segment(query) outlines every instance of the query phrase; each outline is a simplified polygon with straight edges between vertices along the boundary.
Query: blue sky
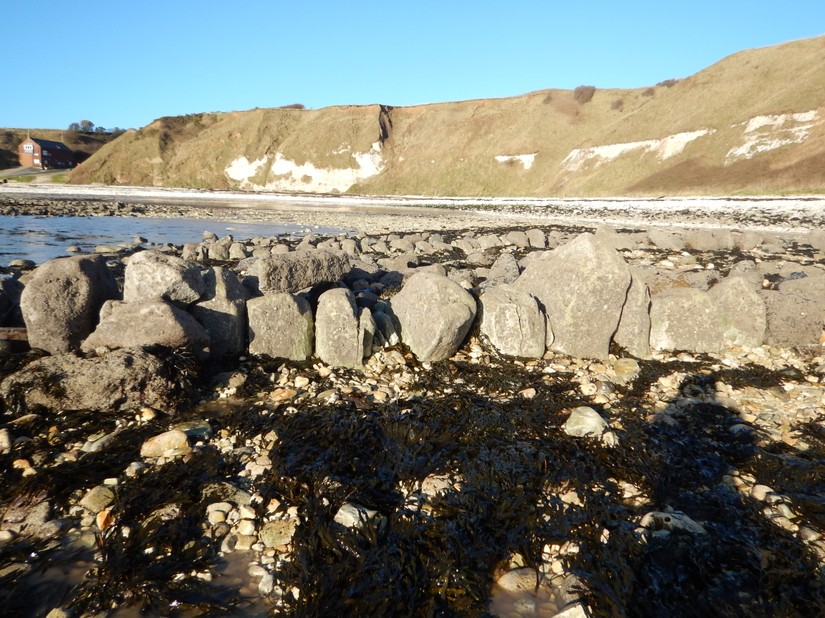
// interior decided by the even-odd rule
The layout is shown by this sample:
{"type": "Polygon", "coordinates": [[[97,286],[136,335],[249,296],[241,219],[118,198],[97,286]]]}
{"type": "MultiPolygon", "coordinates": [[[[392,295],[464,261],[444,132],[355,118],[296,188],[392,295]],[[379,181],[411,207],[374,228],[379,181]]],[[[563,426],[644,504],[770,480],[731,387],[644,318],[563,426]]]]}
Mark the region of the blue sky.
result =
{"type": "Polygon", "coordinates": [[[640,87],[691,74],[739,50],[825,34],[825,3],[821,0],[785,1],[693,0],[687,2],[541,1],[390,1],[251,0],[245,1],[127,0],[4,0],[2,14],[4,60],[0,74],[3,94],[0,106],[0,127],[61,128],[85,118],[102,127],[140,128],[160,116],[210,111],[226,111],[300,103],[314,109],[331,105],[383,103],[401,105],[516,95],[545,88],[573,88],[584,83],[601,87],[640,87]]]}

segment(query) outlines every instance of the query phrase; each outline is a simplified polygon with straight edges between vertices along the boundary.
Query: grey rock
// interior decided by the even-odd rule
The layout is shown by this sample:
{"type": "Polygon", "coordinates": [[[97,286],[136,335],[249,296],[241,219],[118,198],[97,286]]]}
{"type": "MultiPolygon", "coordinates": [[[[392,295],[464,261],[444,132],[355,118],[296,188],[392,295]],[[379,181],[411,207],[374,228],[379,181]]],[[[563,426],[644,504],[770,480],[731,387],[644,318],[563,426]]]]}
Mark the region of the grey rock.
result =
{"type": "Polygon", "coordinates": [[[525,292],[516,290],[508,286],[486,288],[480,297],[481,317],[480,329],[483,334],[488,337],[493,346],[502,354],[530,358],[541,358],[545,352],[546,334],[546,320],[539,308],[535,298],[525,292]]]}
{"type": "Polygon", "coordinates": [[[718,309],[724,338],[728,345],[737,346],[757,347],[763,343],[767,325],[767,313],[765,302],[748,279],[742,277],[734,276],[725,279],[710,289],[709,294],[718,309]]]}
{"type": "Polygon", "coordinates": [[[437,361],[446,359],[455,354],[471,327],[476,314],[476,300],[458,284],[446,277],[430,273],[418,273],[409,278],[402,289],[391,301],[392,309],[400,326],[402,340],[421,361],[437,361]]]}
{"type": "Polygon", "coordinates": [[[125,270],[123,299],[127,302],[154,299],[163,299],[182,306],[186,306],[198,300],[205,290],[205,285],[198,265],[173,255],[168,255],[152,249],[134,254],[129,260],[125,270]]]}
{"type": "Polygon", "coordinates": [[[543,231],[539,229],[534,228],[526,231],[526,235],[527,235],[530,247],[541,249],[545,249],[546,245],[546,239],[545,235],[543,231]]]}
{"type": "Polygon", "coordinates": [[[361,342],[361,347],[363,351],[363,358],[368,358],[372,353],[378,328],[369,308],[364,307],[360,309],[359,320],[359,338],[361,342]]]}
{"type": "Polygon", "coordinates": [[[548,322],[548,346],[557,351],[580,357],[593,358],[607,358],[611,337],[617,329],[631,279],[630,269],[615,250],[602,244],[591,234],[582,234],[570,242],[554,250],[549,258],[531,262],[513,286],[535,296],[544,309],[548,322]]]}
{"type": "Polygon", "coordinates": [[[725,248],[722,241],[715,235],[713,231],[705,229],[692,229],[684,232],[683,237],[686,247],[698,251],[715,251],[725,248]]]}
{"type": "Polygon", "coordinates": [[[155,356],[139,349],[115,351],[99,357],[85,359],[69,354],[41,358],[32,362],[0,383],[0,394],[10,409],[34,410],[41,407],[59,411],[90,410],[110,411],[148,406],[162,409],[172,407],[183,394],[181,387],[187,381],[174,368],[155,356]],[[56,383],[60,384],[59,390],[52,387],[56,383]]]}
{"type": "Polygon", "coordinates": [[[653,297],[650,311],[651,325],[650,342],[652,347],[659,350],[684,350],[694,352],[718,352],[723,347],[723,330],[720,316],[715,304],[708,293],[690,288],[671,288],[653,297]]]}
{"type": "Polygon", "coordinates": [[[676,233],[672,231],[654,228],[647,232],[650,243],[659,248],[667,250],[680,251],[685,248],[684,240],[676,233]]]}
{"type": "Polygon", "coordinates": [[[504,240],[513,245],[520,248],[525,248],[531,246],[528,234],[522,231],[510,231],[504,236],[504,240]]]}
{"type": "Polygon", "coordinates": [[[299,361],[308,359],[313,353],[314,325],[312,311],[308,301],[304,297],[282,292],[272,292],[246,302],[249,324],[249,353],[254,354],[299,361]]]}
{"type": "Polygon", "coordinates": [[[492,264],[488,277],[488,282],[493,285],[511,284],[515,282],[520,273],[517,261],[511,252],[503,252],[492,264]]]}
{"type": "Polygon", "coordinates": [[[814,344],[818,343],[821,335],[825,318],[825,306],[820,296],[821,289],[816,276],[783,281],[777,290],[763,290],[759,292],[766,305],[767,315],[767,324],[765,342],[771,345],[787,347],[814,344]]]}
{"type": "Polygon", "coordinates": [[[113,503],[115,498],[115,494],[112,489],[104,485],[98,485],[89,490],[79,501],[79,505],[88,511],[93,513],[97,513],[104,509],[113,503]]]}
{"type": "Polygon", "coordinates": [[[479,244],[476,240],[469,238],[460,238],[453,241],[452,245],[467,254],[477,252],[481,248],[479,244]]]}
{"type": "Polygon", "coordinates": [[[623,348],[630,354],[638,358],[647,358],[650,353],[650,317],[649,313],[651,301],[650,293],[647,285],[636,271],[631,270],[631,282],[622,311],[618,327],[613,338],[615,343],[623,348]]]}
{"type": "Polygon", "coordinates": [[[321,283],[337,282],[350,270],[349,256],[344,253],[335,253],[323,250],[307,250],[279,255],[255,261],[248,273],[258,279],[258,288],[262,291],[297,292],[321,283]]]}
{"type": "Polygon", "coordinates": [[[157,345],[173,348],[185,348],[204,360],[209,354],[210,337],[201,325],[187,312],[161,299],[130,302],[106,301],[100,313],[101,320],[94,332],[82,342],[81,349],[86,352],[94,351],[99,348],[113,349],[157,345]]]}
{"type": "Polygon", "coordinates": [[[350,290],[342,288],[327,290],[319,297],[316,315],[315,334],[315,355],[329,365],[336,367],[346,367],[354,369],[361,369],[365,353],[363,345],[363,334],[360,329],[359,315],[354,296],[350,290]]]}
{"type": "Polygon", "coordinates": [[[499,247],[504,246],[505,243],[497,235],[493,234],[484,234],[486,235],[479,236],[476,240],[479,249],[482,251],[499,247]]]}
{"type": "Polygon", "coordinates": [[[203,277],[205,288],[203,298],[190,308],[191,314],[204,328],[209,335],[212,358],[232,358],[241,355],[246,347],[247,330],[246,315],[246,302],[247,292],[234,272],[219,266],[207,270],[203,277]]]}
{"type": "Polygon", "coordinates": [[[238,242],[233,242],[229,248],[229,259],[236,261],[244,259],[248,257],[248,253],[245,247],[242,243],[238,242]]]}
{"type": "Polygon", "coordinates": [[[37,268],[32,274],[21,294],[20,306],[27,329],[29,344],[34,348],[39,348],[53,354],[77,351],[81,343],[94,329],[98,322],[99,312],[104,302],[117,297],[118,293],[116,281],[106,265],[105,258],[98,256],[75,256],[49,261],[37,268]]]}

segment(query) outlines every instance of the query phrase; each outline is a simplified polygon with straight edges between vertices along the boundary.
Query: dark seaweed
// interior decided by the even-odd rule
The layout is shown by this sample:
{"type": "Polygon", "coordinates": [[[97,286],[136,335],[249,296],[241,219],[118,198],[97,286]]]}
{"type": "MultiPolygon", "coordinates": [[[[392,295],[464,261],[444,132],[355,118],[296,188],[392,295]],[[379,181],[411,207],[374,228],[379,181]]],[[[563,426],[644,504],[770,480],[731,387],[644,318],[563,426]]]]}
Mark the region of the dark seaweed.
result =
{"type": "MultiPolygon", "coordinates": [[[[117,522],[100,536],[93,568],[81,585],[60,591],[59,602],[79,613],[104,612],[114,606],[135,606],[150,615],[229,615],[241,611],[246,601],[235,591],[193,577],[191,572],[218,569],[217,543],[204,528],[206,501],[216,482],[279,500],[284,508],[298,506],[300,519],[290,562],[272,574],[283,590],[300,589],[297,599],[288,592],[272,614],[302,616],[485,616],[494,577],[515,552],[530,566],[541,564],[544,544],[574,541],[580,550],[564,559],[592,613],[598,616],[801,616],[825,614],[825,591],[816,555],[797,538],[771,523],[761,512],[764,505],[729,488],[722,478],[737,468],[790,497],[795,508],[816,527],[825,525],[825,435],[817,422],[796,428],[811,446],[806,451],[729,430],[743,419],[716,399],[716,381],[765,389],[804,379],[802,373],[749,367],[712,372],[710,358],[689,362],[640,361],[641,374],[632,385],[620,388],[620,404],[600,412],[618,424],[619,447],[607,448],[595,440],[570,438],[560,430],[569,408],[586,403],[567,374],[544,375],[492,356],[489,366],[453,361],[437,363],[428,372],[415,365],[417,398],[378,405],[355,392],[331,406],[312,399],[278,410],[253,403],[256,389],[272,388],[267,376],[278,367],[273,360],[249,368],[244,401],[229,413],[212,419],[213,426],[249,438],[274,430],[280,438],[271,450],[272,469],[253,482],[237,477],[245,462],[244,448],[226,456],[209,446],[130,480],[121,475],[145,438],[168,427],[160,422],[122,431],[110,448],[23,478],[10,462],[21,455],[32,459],[80,435],[113,430],[113,415],[80,414],[73,418],[32,419],[29,440],[0,458],[3,505],[22,495],[48,494],[58,515],[66,511],[71,493],[89,488],[110,476],[121,477],[114,506],[117,522]],[[669,507],[683,512],[706,527],[706,535],[646,536],[635,529],[644,513],[669,507]],[[647,393],[659,377],[675,372],[687,374],[674,405],[676,424],[658,422],[647,393]],[[335,512],[348,501],[377,511],[360,529],[347,529],[334,522],[335,512]],[[460,481],[425,505],[415,493],[424,477],[441,473],[460,481]],[[641,487],[645,500],[638,506],[624,499],[620,481],[641,487]],[[555,490],[564,485],[576,490],[582,506],[563,505],[555,490]],[[531,399],[517,394],[529,386],[537,391],[531,399]],[[56,423],[51,442],[39,437],[56,423]]],[[[60,559],[60,549],[26,536],[0,548],[2,566],[24,560],[37,570],[60,559]]],[[[20,616],[40,584],[25,572],[3,575],[3,601],[20,616]]]]}

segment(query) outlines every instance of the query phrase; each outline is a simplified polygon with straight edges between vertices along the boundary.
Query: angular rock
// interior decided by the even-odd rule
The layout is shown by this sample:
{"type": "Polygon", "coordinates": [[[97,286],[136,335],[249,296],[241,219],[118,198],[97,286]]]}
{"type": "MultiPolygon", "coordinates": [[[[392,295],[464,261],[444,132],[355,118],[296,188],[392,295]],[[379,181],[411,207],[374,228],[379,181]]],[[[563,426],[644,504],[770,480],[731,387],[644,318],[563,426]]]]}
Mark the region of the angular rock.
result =
{"type": "Polygon", "coordinates": [[[391,346],[396,345],[401,341],[399,332],[401,328],[394,319],[389,315],[382,311],[376,311],[371,313],[376,326],[376,333],[381,335],[386,344],[391,346]]]}
{"type": "Polygon", "coordinates": [[[144,406],[166,409],[174,407],[179,400],[191,396],[186,387],[188,380],[171,365],[141,349],[113,351],[101,357],[83,359],[72,354],[56,355],[35,360],[0,383],[0,393],[8,409],[17,411],[34,410],[40,408],[63,411],[78,410],[93,410],[107,412],[144,406]]]}
{"type": "Polygon", "coordinates": [[[623,348],[630,354],[638,358],[648,358],[650,351],[650,317],[649,313],[651,301],[651,297],[648,287],[639,274],[632,271],[631,283],[622,311],[618,327],[613,338],[615,343],[623,348]]]}
{"type": "Polygon", "coordinates": [[[107,301],[100,312],[101,321],[95,330],[80,346],[83,351],[90,352],[100,348],[113,349],[157,345],[173,348],[186,348],[200,358],[207,358],[209,351],[210,337],[201,325],[189,314],[164,300],[157,299],[131,302],[107,301]]]}
{"type": "Polygon", "coordinates": [[[378,331],[377,325],[373,317],[369,308],[364,307],[360,309],[359,320],[359,336],[363,353],[363,358],[367,358],[371,356],[378,331]]]}
{"type": "Polygon", "coordinates": [[[533,229],[527,230],[526,233],[529,243],[531,247],[541,249],[545,249],[546,245],[546,237],[543,231],[534,227],[533,229]]]}
{"type": "Polygon", "coordinates": [[[750,281],[743,277],[733,276],[725,279],[710,289],[709,294],[717,308],[721,322],[724,340],[730,346],[737,346],[758,347],[763,343],[767,324],[767,314],[765,302],[755,289],[750,281]]]}
{"type": "Polygon", "coordinates": [[[546,321],[535,299],[528,293],[515,290],[508,285],[486,289],[480,297],[481,317],[480,329],[483,334],[487,336],[494,347],[503,354],[520,357],[533,358],[540,358],[544,355],[546,338],[546,321]]]}
{"type": "Polygon", "coordinates": [[[552,334],[554,340],[548,342],[548,348],[575,356],[589,358],[607,358],[610,341],[617,328],[631,281],[630,269],[619,254],[613,249],[602,244],[591,234],[582,234],[570,242],[558,248],[546,259],[532,260],[513,286],[517,289],[533,294],[542,306],[548,321],[548,337],[552,334]]]}
{"type": "Polygon", "coordinates": [[[307,300],[302,296],[293,295],[285,292],[275,292],[247,301],[247,311],[249,323],[249,353],[254,354],[299,361],[308,359],[312,354],[313,349],[314,329],[312,310],[307,300]]]}
{"type": "Polygon", "coordinates": [[[294,518],[286,518],[273,520],[265,523],[261,528],[258,535],[261,542],[268,548],[275,548],[290,544],[297,528],[298,520],[294,518]]]}
{"type": "Polygon", "coordinates": [[[490,268],[486,284],[491,285],[511,284],[515,282],[520,273],[517,261],[511,252],[503,252],[495,261],[490,268]]]}
{"type": "Polygon", "coordinates": [[[651,325],[650,342],[652,348],[660,350],[682,350],[694,352],[717,352],[722,349],[724,336],[720,317],[715,304],[708,293],[690,288],[671,288],[653,297],[650,312],[651,325]]]}
{"type": "Polygon", "coordinates": [[[204,274],[205,291],[202,299],[190,308],[191,314],[204,328],[210,337],[211,358],[232,358],[241,355],[246,348],[247,329],[246,316],[246,304],[247,292],[234,272],[217,265],[204,274]]]}
{"type": "Polygon", "coordinates": [[[315,335],[315,355],[324,362],[333,367],[361,368],[365,354],[358,312],[354,296],[350,290],[343,288],[336,288],[324,292],[319,298],[316,314],[315,335]]]}
{"type": "Polygon", "coordinates": [[[819,342],[825,319],[825,305],[819,295],[819,286],[816,281],[819,277],[806,277],[782,282],[777,290],[761,290],[759,294],[765,302],[767,313],[767,324],[765,342],[771,345],[787,347],[814,344],[819,342]]]}
{"type": "Polygon", "coordinates": [[[458,284],[446,277],[430,273],[417,273],[408,279],[401,291],[391,301],[392,310],[400,327],[402,340],[421,361],[437,361],[447,359],[457,351],[471,327],[477,311],[475,299],[458,284]]]}
{"type": "Polygon", "coordinates": [[[104,302],[118,296],[116,280],[106,265],[105,258],[98,256],[76,256],[56,259],[45,263],[33,272],[20,297],[20,307],[27,327],[29,343],[32,348],[38,348],[54,354],[76,351],[82,342],[94,329],[99,317],[99,312],[104,302]]]}
{"type": "Polygon", "coordinates": [[[274,291],[294,293],[321,283],[337,282],[350,270],[349,256],[344,253],[335,253],[323,250],[309,250],[274,256],[255,261],[248,272],[250,276],[257,277],[259,291],[274,291]]]}
{"type": "Polygon", "coordinates": [[[205,290],[205,285],[198,265],[178,257],[153,250],[148,250],[134,254],[129,260],[125,269],[123,298],[126,303],[143,300],[162,299],[184,307],[200,299],[205,290]]]}

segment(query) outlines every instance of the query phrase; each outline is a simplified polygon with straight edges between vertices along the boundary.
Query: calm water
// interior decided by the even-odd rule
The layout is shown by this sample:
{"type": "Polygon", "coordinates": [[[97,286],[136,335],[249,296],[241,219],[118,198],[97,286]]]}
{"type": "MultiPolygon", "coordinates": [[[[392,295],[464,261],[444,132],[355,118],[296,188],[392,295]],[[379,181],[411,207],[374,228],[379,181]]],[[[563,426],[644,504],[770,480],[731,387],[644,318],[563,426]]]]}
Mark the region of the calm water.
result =
{"type": "Polygon", "coordinates": [[[69,255],[67,248],[74,245],[80,247],[83,252],[93,252],[96,245],[112,245],[131,241],[136,235],[145,238],[151,243],[180,245],[190,242],[200,242],[203,231],[212,231],[220,237],[230,235],[240,240],[258,236],[299,235],[309,230],[316,233],[336,234],[344,231],[332,228],[309,228],[299,225],[255,224],[238,223],[208,219],[183,219],[116,217],[76,217],[0,216],[0,266],[7,266],[10,261],[17,258],[30,259],[39,264],[57,257],[69,255]]]}

